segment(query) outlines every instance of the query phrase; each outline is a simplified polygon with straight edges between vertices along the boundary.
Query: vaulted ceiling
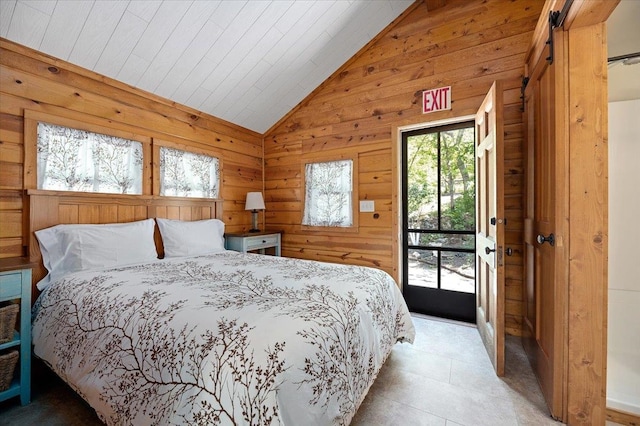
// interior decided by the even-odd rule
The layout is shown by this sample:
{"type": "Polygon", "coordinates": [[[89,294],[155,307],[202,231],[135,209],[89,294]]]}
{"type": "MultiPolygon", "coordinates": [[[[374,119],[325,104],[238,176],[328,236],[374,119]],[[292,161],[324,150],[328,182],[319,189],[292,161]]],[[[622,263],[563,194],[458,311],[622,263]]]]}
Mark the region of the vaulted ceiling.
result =
{"type": "Polygon", "coordinates": [[[220,0],[0,0],[0,36],[144,90],[261,133],[265,132],[412,4],[414,0],[220,0]]]}
{"type": "MultiPolygon", "coordinates": [[[[0,0],[0,36],[160,96],[263,134],[412,4],[413,0],[81,0],[0,0]]],[[[637,22],[640,0],[622,0],[609,22],[609,56],[640,51],[637,22]]],[[[640,76],[636,67],[610,64],[610,101],[640,97],[640,76]]],[[[423,0],[430,10],[443,5],[447,0],[423,0]]]]}

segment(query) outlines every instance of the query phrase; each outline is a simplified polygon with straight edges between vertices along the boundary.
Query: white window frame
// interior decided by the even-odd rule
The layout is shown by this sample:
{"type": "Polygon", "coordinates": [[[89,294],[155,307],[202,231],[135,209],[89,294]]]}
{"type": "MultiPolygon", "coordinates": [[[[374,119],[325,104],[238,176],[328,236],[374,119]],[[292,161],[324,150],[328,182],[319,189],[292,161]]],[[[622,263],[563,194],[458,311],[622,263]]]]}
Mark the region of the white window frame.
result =
{"type": "MultiPolygon", "coordinates": [[[[100,138],[117,140],[121,139],[142,144],[142,162],[141,189],[134,192],[128,191],[126,195],[145,195],[151,193],[151,138],[140,134],[137,129],[130,126],[119,124],[115,125],[108,120],[74,112],[73,117],[61,116],[38,111],[24,109],[24,155],[23,184],[25,189],[29,189],[49,191],[69,191],[69,189],[62,189],[42,188],[42,180],[38,168],[38,123],[46,123],[70,129],[76,131],[94,133],[100,138]]],[[[93,183],[89,189],[81,188],[70,191],[89,194],[96,193],[123,193],[115,190],[107,191],[101,188],[95,191],[93,183]]]]}
{"type": "MultiPolygon", "coordinates": [[[[212,150],[191,146],[184,143],[164,139],[154,138],[153,141],[154,174],[153,179],[153,194],[162,196],[210,199],[221,199],[223,182],[222,178],[223,174],[223,162],[219,154],[212,150]],[[162,166],[161,153],[163,149],[182,151],[189,156],[204,156],[213,159],[215,166],[215,176],[209,176],[210,181],[217,189],[216,193],[212,195],[205,195],[197,191],[192,191],[188,193],[183,192],[179,194],[175,194],[166,190],[163,180],[164,171],[162,166]]],[[[197,178],[194,176],[188,176],[187,178],[193,186],[197,186],[197,178]]],[[[190,167],[186,166],[187,170],[190,167]]],[[[188,173],[190,171],[184,170],[188,173]]]]}
{"type": "Polygon", "coordinates": [[[217,157],[205,154],[200,154],[161,145],[159,149],[160,157],[160,196],[174,196],[196,198],[208,198],[217,199],[220,195],[220,161],[217,157]],[[166,162],[169,157],[175,163],[171,173],[166,162]],[[176,174],[182,174],[181,180],[177,178],[176,174]]]}
{"type": "Polygon", "coordinates": [[[358,202],[358,166],[357,157],[344,156],[337,158],[333,157],[323,158],[310,158],[302,162],[302,181],[303,215],[301,219],[301,229],[309,231],[336,232],[357,232],[358,228],[358,212],[357,208],[358,202]],[[349,162],[351,166],[351,171],[350,190],[344,192],[350,192],[348,203],[348,211],[350,215],[350,223],[346,224],[328,224],[310,217],[314,213],[310,210],[312,207],[309,198],[311,192],[307,190],[309,186],[309,181],[312,177],[308,175],[308,170],[315,165],[336,162],[349,162]]]}
{"type": "Polygon", "coordinates": [[[37,164],[38,168],[37,189],[82,192],[109,193],[141,195],[143,175],[143,144],[137,141],[56,124],[39,121],[37,125],[37,164]]]}

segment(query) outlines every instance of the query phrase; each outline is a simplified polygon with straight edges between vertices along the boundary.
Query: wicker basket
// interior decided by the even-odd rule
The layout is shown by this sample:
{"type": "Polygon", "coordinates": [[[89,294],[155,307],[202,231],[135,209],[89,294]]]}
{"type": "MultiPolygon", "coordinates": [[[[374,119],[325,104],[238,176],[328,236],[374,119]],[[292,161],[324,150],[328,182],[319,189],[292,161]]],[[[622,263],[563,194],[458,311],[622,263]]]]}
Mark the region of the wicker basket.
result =
{"type": "Polygon", "coordinates": [[[0,392],[7,390],[10,386],[13,378],[14,370],[18,360],[19,356],[19,352],[14,350],[5,354],[0,355],[0,392]]]}
{"type": "Polygon", "coordinates": [[[16,318],[19,310],[19,304],[11,304],[4,307],[0,308],[0,344],[7,342],[12,340],[14,336],[14,331],[16,322],[16,318]]]}

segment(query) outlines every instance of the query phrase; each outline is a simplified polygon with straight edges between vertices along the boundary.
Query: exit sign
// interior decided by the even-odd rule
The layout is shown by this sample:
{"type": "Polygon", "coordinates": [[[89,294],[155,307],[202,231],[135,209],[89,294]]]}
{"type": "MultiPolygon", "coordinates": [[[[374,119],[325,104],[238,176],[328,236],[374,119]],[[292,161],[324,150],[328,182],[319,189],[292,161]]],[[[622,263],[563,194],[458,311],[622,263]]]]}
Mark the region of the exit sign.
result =
{"type": "Polygon", "coordinates": [[[423,106],[422,110],[423,114],[437,111],[450,110],[451,108],[451,86],[444,87],[433,89],[423,91],[423,106]]]}

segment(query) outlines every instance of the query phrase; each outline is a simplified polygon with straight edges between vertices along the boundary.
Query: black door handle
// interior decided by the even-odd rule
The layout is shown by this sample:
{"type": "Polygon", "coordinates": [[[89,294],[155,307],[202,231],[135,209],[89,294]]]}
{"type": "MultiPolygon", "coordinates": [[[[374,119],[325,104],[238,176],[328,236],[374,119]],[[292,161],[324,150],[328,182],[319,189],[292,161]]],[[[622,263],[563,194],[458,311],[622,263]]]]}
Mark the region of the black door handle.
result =
{"type": "Polygon", "coordinates": [[[538,234],[536,238],[536,240],[540,245],[544,244],[544,242],[548,242],[551,246],[554,246],[555,242],[555,237],[553,233],[552,233],[547,237],[546,237],[542,234],[538,234]]]}
{"type": "Polygon", "coordinates": [[[488,248],[490,247],[485,247],[485,252],[488,256],[491,252],[495,252],[496,250],[495,248],[493,249],[488,248]]]}
{"type": "Polygon", "coordinates": [[[506,255],[508,256],[512,256],[513,253],[513,249],[511,248],[507,248],[506,251],[506,255]]]}

